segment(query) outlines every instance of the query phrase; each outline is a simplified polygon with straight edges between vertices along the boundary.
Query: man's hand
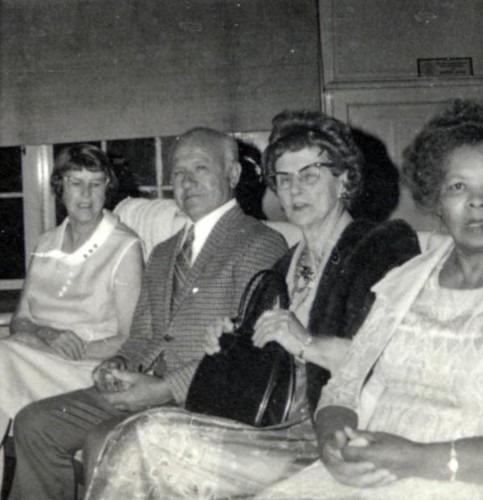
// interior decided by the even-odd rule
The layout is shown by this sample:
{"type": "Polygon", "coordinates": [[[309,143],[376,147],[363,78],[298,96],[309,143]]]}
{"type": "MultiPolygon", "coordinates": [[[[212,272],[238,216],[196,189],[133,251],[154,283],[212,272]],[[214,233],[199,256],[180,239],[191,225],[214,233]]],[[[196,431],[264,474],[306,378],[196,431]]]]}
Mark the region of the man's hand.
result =
{"type": "Polygon", "coordinates": [[[334,435],[323,444],[322,451],[322,460],[329,471],[338,481],[349,486],[362,487],[372,487],[379,486],[393,482],[396,478],[392,473],[382,466],[377,466],[369,460],[347,461],[344,457],[344,452],[349,446],[349,439],[346,432],[342,431],[336,431],[334,435]]]}
{"type": "Polygon", "coordinates": [[[112,376],[120,380],[126,389],[118,392],[105,392],[101,394],[106,400],[118,409],[124,411],[140,411],[155,406],[159,406],[168,403],[173,399],[170,391],[165,381],[155,376],[124,370],[112,370],[112,376]]]}
{"type": "Polygon", "coordinates": [[[95,387],[101,392],[115,392],[127,389],[126,388],[122,380],[114,376],[113,372],[114,370],[118,371],[127,369],[126,361],[121,356],[116,356],[105,360],[96,367],[93,372],[93,379],[95,387]]]}

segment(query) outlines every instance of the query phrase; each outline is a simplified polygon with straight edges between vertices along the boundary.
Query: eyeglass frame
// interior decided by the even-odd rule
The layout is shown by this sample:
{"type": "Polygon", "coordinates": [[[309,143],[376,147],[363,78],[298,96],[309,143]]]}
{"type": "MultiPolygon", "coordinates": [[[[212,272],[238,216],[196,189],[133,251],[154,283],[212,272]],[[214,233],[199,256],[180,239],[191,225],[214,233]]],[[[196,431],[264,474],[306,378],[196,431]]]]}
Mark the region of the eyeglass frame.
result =
{"type": "Polygon", "coordinates": [[[64,183],[64,189],[66,188],[73,192],[81,192],[85,186],[88,188],[89,192],[98,193],[100,192],[101,188],[105,189],[108,185],[110,181],[109,177],[107,177],[103,180],[90,180],[87,184],[81,179],[68,175],[63,175],[62,179],[64,183]],[[73,180],[78,182],[79,185],[73,184],[73,180]]]}
{"type": "Polygon", "coordinates": [[[293,182],[294,178],[297,178],[300,185],[304,187],[313,186],[320,178],[320,174],[321,168],[328,168],[332,169],[336,165],[332,162],[325,162],[317,161],[304,166],[297,173],[283,172],[276,172],[270,175],[269,178],[273,184],[276,189],[284,191],[291,189],[293,186],[293,182]],[[314,166],[318,168],[317,173],[317,177],[313,181],[309,181],[303,180],[303,172],[307,169],[314,166]],[[286,180],[290,180],[289,185],[283,187],[278,184],[278,180],[281,176],[285,176],[286,180]]]}

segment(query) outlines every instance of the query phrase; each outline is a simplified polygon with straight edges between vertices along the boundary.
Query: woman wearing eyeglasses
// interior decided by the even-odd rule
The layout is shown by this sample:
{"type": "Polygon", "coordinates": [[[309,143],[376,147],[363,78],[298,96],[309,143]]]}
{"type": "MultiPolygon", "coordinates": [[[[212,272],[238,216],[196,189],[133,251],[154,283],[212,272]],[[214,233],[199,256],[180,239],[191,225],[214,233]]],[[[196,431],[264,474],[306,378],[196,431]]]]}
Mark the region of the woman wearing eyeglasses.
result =
{"type": "MultiPolygon", "coordinates": [[[[121,424],[107,438],[87,496],[91,499],[146,498],[223,498],[253,494],[278,480],[287,477],[317,458],[316,441],[310,418],[322,387],[340,364],[355,333],[370,309],[373,299],[370,289],[387,271],[420,252],[415,232],[403,221],[391,221],[378,225],[367,220],[353,220],[350,214],[350,205],[361,190],[362,156],[354,142],[349,127],[339,121],[316,112],[283,112],[273,119],[273,129],[263,160],[264,175],[270,187],[274,190],[289,221],[301,228],[304,239],[275,266],[286,277],[291,301],[290,310],[273,310],[262,315],[255,327],[254,344],[260,347],[271,341],[277,342],[296,357],[296,390],[288,421],[280,426],[257,428],[229,420],[190,413],[184,410],[167,408],[149,410],[121,424]]],[[[226,317],[208,331],[207,352],[217,352],[219,335],[233,327],[226,317]]]]}
{"type": "Polygon", "coordinates": [[[5,424],[25,405],[35,400],[92,385],[92,371],[100,359],[113,355],[128,336],[132,317],[139,293],[143,263],[141,243],[137,236],[107,211],[103,210],[106,200],[116,188],[117,182],[110,163],[105,153],[93,145],[82,144],[64,148],[56,158],[50,182],[57,200],[66,210],[67,216],[61,224],[42,235],[32,256],[19,303],[10,325],[11,335],[0,341],[0,422],[5,424]]]}
{"type": "Polygon", "coordinates": [[[259,499],[290,499],[294,498],[379,500],[402,499],[435,500],[483,499],[483,129],[483,101],[453,100],[426,123],[405,151],[402,171],[415,202],[423,210],[439,217],[447,232],[438,245],[390,273],[373,288],[377,298],[341,366],[322,392],[315,418],[321,459],[292,477],[260,493],[259,499]]]}

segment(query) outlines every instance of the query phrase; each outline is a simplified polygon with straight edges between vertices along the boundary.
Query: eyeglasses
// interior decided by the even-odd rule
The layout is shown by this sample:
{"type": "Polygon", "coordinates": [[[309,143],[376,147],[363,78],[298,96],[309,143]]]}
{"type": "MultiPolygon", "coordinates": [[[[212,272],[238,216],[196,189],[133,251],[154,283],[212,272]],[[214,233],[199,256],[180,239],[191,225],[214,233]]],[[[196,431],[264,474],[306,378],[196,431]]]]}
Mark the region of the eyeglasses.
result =
{"type": "Polygon", "coordinates": [[[299,170],[296,174],[285,172],[276,172],[272,175],[270,177],[273,181],[277,190],[288,190],[292,188],[294,182],[294,178],[297,178],[300,186],[305,187],[314,185],[320,178],[322,168],[333,168],[335,164],[326,162],[315,162],[305,166],[299,170]]]}
{"type": "Polygon", "coordinates": [[[81,179],[75,177],[69,176],[64,176],[63,179],[65,186],[70,192],[77,193],[82,193],[86,188],[90,194],[91,193],[97,194],[103,192],[109,181],[106,177],[105,179],[94,180],[87,182],[81,179]]]}

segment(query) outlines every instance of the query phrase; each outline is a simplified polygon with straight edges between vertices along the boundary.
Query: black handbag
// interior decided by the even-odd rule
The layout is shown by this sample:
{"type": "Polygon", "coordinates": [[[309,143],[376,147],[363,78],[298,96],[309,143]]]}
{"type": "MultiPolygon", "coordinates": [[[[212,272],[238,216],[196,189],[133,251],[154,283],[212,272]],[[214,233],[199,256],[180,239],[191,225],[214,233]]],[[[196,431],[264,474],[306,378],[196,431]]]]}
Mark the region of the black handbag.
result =
{"type": "Polygon", "coordinates": [[[283,423],[287,419],[293,397],[295,382],[295,366],[293,356],[277,343],[271,342],[260,348],[255,347],[251,340],[256,322],[263,312],[273,308],[277,303],[280,308],[285,309],[289,307],[289,297],[285,280],[281,275],[271,270],[263,270],[254,275],[246,287],[240,302],[238,317],[234,321],[235,327],[233,333],[223,333],[220,338],[221,351],[213,355],[205,355],[199,365],[190,385],[185,406],[189,411],[231,419],[254,426],[261,427],[283,423]]]}

